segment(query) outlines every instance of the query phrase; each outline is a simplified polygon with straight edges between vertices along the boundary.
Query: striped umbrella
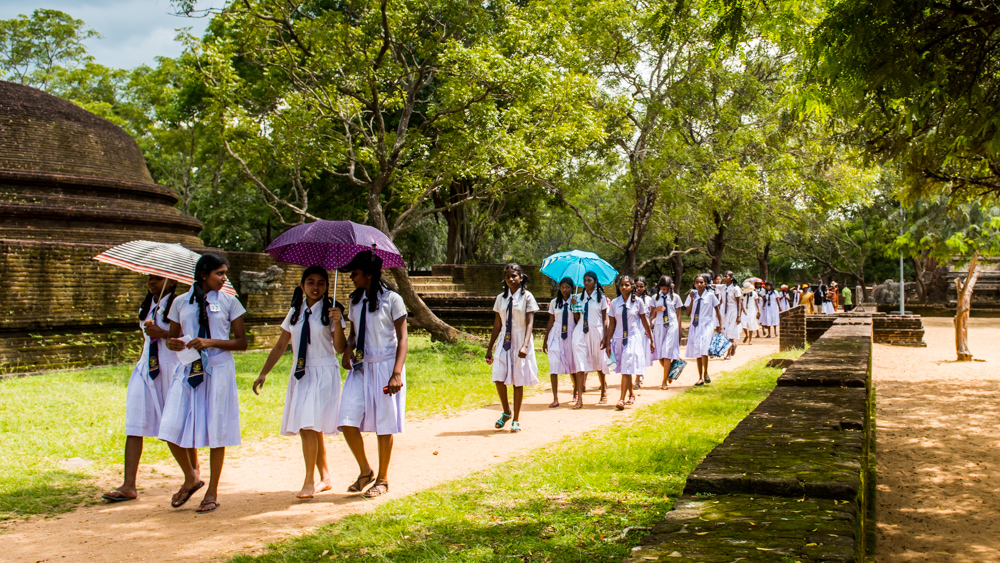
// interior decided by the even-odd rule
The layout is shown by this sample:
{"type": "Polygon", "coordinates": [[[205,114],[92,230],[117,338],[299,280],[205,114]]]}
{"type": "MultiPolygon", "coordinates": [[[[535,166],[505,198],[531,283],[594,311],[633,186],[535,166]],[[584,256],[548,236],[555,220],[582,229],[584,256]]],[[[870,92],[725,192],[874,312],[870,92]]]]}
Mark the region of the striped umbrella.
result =
{"type": "MultiPolygon", "coordinates": [[[[193,284],[195,267],[201,255],[180,245],[140,240],[135,240],[113,247],[95,256],[95,260],[122,267],[135,272],[163,277],[187,284],[193,284]]],[[[236,291],[228,279],[221,290],[235,297],[236,291]]]]}

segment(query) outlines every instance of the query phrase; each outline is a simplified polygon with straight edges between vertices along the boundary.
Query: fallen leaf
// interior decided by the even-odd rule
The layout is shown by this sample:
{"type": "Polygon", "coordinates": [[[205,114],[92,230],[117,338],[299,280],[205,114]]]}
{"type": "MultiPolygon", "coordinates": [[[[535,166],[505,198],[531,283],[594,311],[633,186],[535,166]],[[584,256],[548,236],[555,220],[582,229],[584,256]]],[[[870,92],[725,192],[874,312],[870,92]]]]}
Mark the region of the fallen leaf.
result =
{"type": "Polygon", "coordinates": [[[433,454],[434,455],[438,455],[439,453],[438,451],[434,451],[433,454]]]}
{"type": "Polygon", "coordinates": [[[321,554],[321,556],[327,556],[325,555],[329,554],[329,550],[324,550],[321,554]]]}
{"type": "Polygon", "coordinates": [[[696,535],[704,535],[708,534],[708,532],[696,532],[696,535]]]}
{"type": "Polygon", "coordinates": [[[776,549],[774,548],[764,548],[758,547],[755,549],[762,551],[773,551],[776,549]]]}
{"type": "Polygon", "coordinates": [[[809,547],[817,546],[819,544],[815,543],[809,543],[804,546],[809,547]]]}

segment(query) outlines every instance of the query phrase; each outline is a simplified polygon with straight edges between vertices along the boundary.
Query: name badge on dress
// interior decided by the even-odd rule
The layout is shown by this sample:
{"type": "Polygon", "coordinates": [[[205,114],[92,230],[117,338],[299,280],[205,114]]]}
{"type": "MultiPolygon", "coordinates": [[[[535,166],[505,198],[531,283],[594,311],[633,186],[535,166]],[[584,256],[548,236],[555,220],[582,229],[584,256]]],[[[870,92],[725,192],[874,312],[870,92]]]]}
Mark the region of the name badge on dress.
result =
{"type": "Polygon", "coordinates": [[[221,309],[218,304],[210,303],[208,308],[210,312],[217,313],[221,311],[221,309]]]}

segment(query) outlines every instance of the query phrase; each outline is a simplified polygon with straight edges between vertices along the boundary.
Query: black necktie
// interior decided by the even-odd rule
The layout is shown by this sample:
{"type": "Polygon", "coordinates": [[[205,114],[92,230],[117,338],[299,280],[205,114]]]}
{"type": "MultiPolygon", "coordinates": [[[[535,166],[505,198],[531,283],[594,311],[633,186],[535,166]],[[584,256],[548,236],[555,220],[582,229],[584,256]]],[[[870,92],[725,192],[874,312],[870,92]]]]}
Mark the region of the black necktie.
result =
{"type": "Polygon", "coordinates": [[[661,292],[661,296],[665,309],[662,313],[663,317],[663,326],[668,328],[669,324],[669,311],[666,309],[667,305],[667,301],[669,294],[662,294],[661,292]]]}
{"type": "MultiPolygon", "coordinates": [[[[204,367],[201,352],[199,354],[199,358],[192,363],[190,373],[187,381],[192,388],[198,387],[204,380],[204,367]]],[[[202,324],[201,319],[199,314],[199,338],[210,338],[210,330],[207,324],[202,324]]],[[[208,306],[206,302],[206,307],[208,306]]]]}
{"type": "Polygon", "coordinates": [[[512,321],[512,312],[514,296],[511,292],[507,308],[506,327],[502,349],[505,351],[510,351],[512,344],[512,329],[511,325],[512,321]]]}
{"type": "Polygon", "coordinates": [[[727,315],[728,311],[728,308],[730,299],[729,295],[730,293],[728,289],[730,287],[727,285],[725,285],[724,288],[725,303],[725,307],[724,311],[727,315]]]}
{"type": "Polygon", "coordinates": [[[569,306],[565,301],[562,305],[563,310],[562,323],[561,339],[566,340],[568,335],[568,320],[569,306]]]}
{"type": "Polygon", "coordinates": [[[692,326],[698,327],[699,322],[701,303],[701,298],[698,296],[696,294],[694,298],[697,302],[695,310],[692,321],[692,326]]]}
{"type": "MultiPolygon", "coordinates": [[[[158,340],[156,339],[150,338],[148,348],[148,370],[150,379],[155,380],[160,374],[160,369],[158,359],[158,340]]],[[[155,326],[155,320],[158,308],[154,309],[152,318],[155,326]]]]}
{"type": "Polygon", "coordinates": [[[627,301],[623,298],[622,307],[622,324],[623,346],[628,344],[628,316],[627,301]]]}
{"type": "Polygon", "coordinates": [[[311,308],[306,308],[303,317],[303,322],[298,351],[298,355],[296,363],[296,368],[294,372],[294,377],[300,380],[305,375],[306,361],[306,355],[308,346],[311,342],[309,319],[311,308]]]}
{"type": "Polygon", "coordinates": [[[589,303],[591,299],[589,295],[588,295],[584,303],[584,310],[583,327],[584,325],[583,332],[585,333],[589,333],[589,322],[588,318],[589,314],[589,303]]]}
{"type": "Polygon", "coordinates": [[[364,358],[366,329],[367,303],[367,298],[364,298],[361,304],[360,320],[358,326],[358,335],[355,352],[355,362],[362,362],[364,358]]]}

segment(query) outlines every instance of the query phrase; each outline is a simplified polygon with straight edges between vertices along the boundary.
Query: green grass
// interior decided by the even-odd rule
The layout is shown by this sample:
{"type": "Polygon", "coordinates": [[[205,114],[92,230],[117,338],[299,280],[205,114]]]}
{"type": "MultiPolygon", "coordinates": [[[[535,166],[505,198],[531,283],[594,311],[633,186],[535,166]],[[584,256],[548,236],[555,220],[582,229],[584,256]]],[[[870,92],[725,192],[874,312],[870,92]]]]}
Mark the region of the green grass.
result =
{"type": "MultiPolygon", "coordinates": [[[[69,511],[84,501],[95,501],[99,493],[93,483],[100,472],[120,471],[124,445],[125,393],[132,366],[127,365],[0,380],[0,520],[69,511]],[[64,469],[63,460],[79,457],[94,462],[82,469],[64,469]]],[[[408,418],[417,418],[485,405],[495,401],[495,389],[490,379],[490,369],[483,360],[484,351],[479,345],[431,343],[427,335],[411,334],[407,366],[407,396],[408,418]]],[[[287,353],[272,371],[261,396],[254,396],[250,388],[266,358],[268,352],[254,352],[236,355],[243,440],[251,442],[278,435],[291,358],[287,353]]],[[[145,440],[143,463],[162,461],[169,457],[169,450],[158,440],[145,440]]],[[[547,358],[539,353],[540,372],[547,372],[547,358]]]]}
{"type": "Polygon", "coordinates": [[[715,378],[711,386],[692,389],[673,399],[643,407],[627,422],[596,430],[470,476],[380,506],[373,513],[351,516],[302,537],[271,545],[269,552],[258,556],[236,556],[235,563],[289,563],[328,560],[412,562],[421,561],[453,561],[457,562],[516,561],[585,562],[621,560],[638,540],[633,533],[625,542],[615,539],[628,526],[649,526],[661,518],[681,492],[687,475],[714,446],[771,391],[781,370],[765,367],[766,358],[715,378]]]}

